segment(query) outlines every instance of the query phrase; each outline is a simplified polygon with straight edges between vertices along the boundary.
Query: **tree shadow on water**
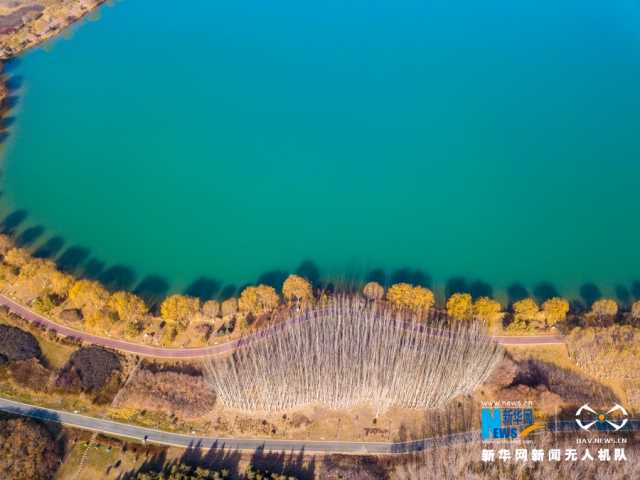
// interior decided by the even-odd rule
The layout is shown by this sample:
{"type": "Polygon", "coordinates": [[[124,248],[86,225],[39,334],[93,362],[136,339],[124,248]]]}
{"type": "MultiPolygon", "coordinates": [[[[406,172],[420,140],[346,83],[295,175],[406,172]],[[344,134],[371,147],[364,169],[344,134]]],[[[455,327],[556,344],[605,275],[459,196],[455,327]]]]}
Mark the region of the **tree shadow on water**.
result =
{"type": "Polygon", "coordinates": [[[105,270],[98,276],[98,280],[108,289],[112,291],[123,290],[130,290],[133,286],[136,279],[136,275],[133,269],[129,267],[121,265],[115,265],[105,270]]]}
{"type": "Polygon", "coordinates": [[[16,95],[10,95],[6,97],[5,98],[3,104],[3,112],[7,112],[13,109],[18,105],[19,101],[19,97],[16,95]]]}
{"type": "Polygon", "coordinates": [[[600,299],[602,296],[600,289],[593,283],[589,282],[584,284],[580,287],[579,292],[581,298],[584,302],[587,308],[590,308],[596,300],[600,299]]]}
{"type": "Polygon", "coordinates": [[[464,277],[454,277],[446,281],[445,286],[445,297],[448,298],[455,293],[468,293],[468,288],[466,280],[464,277]]]}
{"type": "Polygon", "coordinates": [[[365,277],[365,282],[376,282],[386,287],[387,285],[387,279],[384,270],[380,268],[377,268],[370,271],[365,277]]]}
{"type": "Polygon", "coordinates": [[[202,276],[198,278],[185,289],[184,293],[191,296],[196,297],[203,301],[213,299],[220,290],[221,286],[220,282],[211,278],[202,276]]]}
{"type": "Polygon", "coordinates": [[[16,244],[22,247],[27,247],[32,245],[42,236],[44,232],[44,228],[41,226],[35,226],[26,229],[22,232],[16,237],[16,244]]]}
{"type": "Polygon", "coordinates": [[[52,259],[57,256],[62,249],[65,243],[61,236],[54,236],[49,239],[35,250],[34,256],[40,258],[47,258],[52,259]]]}
{"type": "Polygon", "coordinates": [[[15,71],[22,63],[22,60],[18,57],[13,57],[13,58],[6,60],[3,62],[4,66],[4,72],[7,73],[11,73],[15,71]]]}
{"type": "Polygon", "coordinates": [[[468,281],[463,276],[459,276],[449,279],[445,284],[445,295],[448,299],[453,293],[469,293],[474,298],[485,297],[483,296],[491,297],[493,294],[493,289],[488,283],[480,280],[468,281]]]}
{"type": "Polygon", "coordinates": [[[81,246],[72,246],[66,250],[57,258],[56,262],[62,270],[68,273],[75,274],[73,275],[80,273],[80,266],[86,261],[89,256],[90,251],[86,248],[81,246]]]}
{"type": "Polygon", "coordinates": [[[513,283],[507,288],[507,292],[508,304],[511,305],[514,303],[526,298],[530,296],[527,290],[522,284],[518,283],[513,283]]]}
{"type": "Polygon", "coordinates": [[[395,270],[391,275],[391,284],[402,283],[408,283],[413,285],[417,285],[429,288],[431,288],[432,280],[430,275],[418,269],[413,269],[406,267],[395,270]]]}
{"type": "Polygon", "coordinates": [[[238,290],[237,286],[233,285],[234,284],[229,284],[222,288],[218,296],[219,299],[225,300],[235,296],[238,290]]]}
{"type": "Polygon", "coordinates": [[[22,85],[23,81],[23,76],[14,75],[4,78],[4,84],[7,89],[8,93],[7,95],[0,104],[0,144],[4,143],[9,136],[10,128],[15,122],[15,117],[10,115],[10,112],[15,109],[19,102],[19,98],[16,93],[22,85]]]}
{"type": "Polygon", "coordinates": [[[615,285],[615,295],[618,300],[622,306],[627,306],[631,303],[632,297],[630,290],[626,287],[622,285],[615,285]]]}
{"type": "Polygon", "coordinates": [[[97,280],[104,270],[106,265],[101,261],[95,258],[92,258],[87,261],[83,267],[84,276],[85,274],[89,278],[97,280]]]}
{"type": "Polygon", "coordinates": [[[9,92],[14,92],[20,89],[22,86],[24,82],[24,77],[21,75],[12,75],[7,78],[5,82],[5,86],[8,88],[9,92]]]}
{"type": "Polygon", "coordinates": [[[305,278],[310,281],[314,285],[318,285],[320,281],[320,272],[318,266],[311,260],[307,259],[302,262],[296,270],[296,274],[301,276],[305,278]]]}
{"type": "Polygon", "coordinates": [[[540,303],[542,303],[551,298],[560,296],[558,290],[549,282],[542,282],[533,287],[533,294],[536,300],[540,303]]]}
{"type": "Polygon", "coordinates": [[[134,293],[136,294],[145,300],[149,306],[154,306],[160,303],[167,293],[169,289],[169,284],[166,279],[158,275],[148,275],[142,279],[134,289],[134,293]]]}
{"type": "Polygon", "coordinates": [[[25,210],[17,210],[10,213],[0,222],[0,232],[9,235],[14,235],[18,226],[25,220],[28,215],[25,210]]]}
{"type": "Polygon", "coordinates": [[[258,284],[263,284],[268,285],[278,290],[282,289],[282,285],[289,273],[281,270],[274,270],[265,273],[261,275],[258,279],[258,284]]]}
{"type": "Polygon", "coordinates": [[[0,130],[5,130],[12,126],[16,121],[16,117],[14,116],[7,116],[3,118],[2,118],[0,122],[0,130]]]}

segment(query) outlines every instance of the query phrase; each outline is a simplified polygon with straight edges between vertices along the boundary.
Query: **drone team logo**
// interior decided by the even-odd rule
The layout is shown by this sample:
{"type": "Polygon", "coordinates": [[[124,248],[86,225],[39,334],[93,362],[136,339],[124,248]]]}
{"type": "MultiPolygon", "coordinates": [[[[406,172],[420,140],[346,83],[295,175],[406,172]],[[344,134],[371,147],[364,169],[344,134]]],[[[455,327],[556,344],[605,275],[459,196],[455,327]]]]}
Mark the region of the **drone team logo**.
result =
{"type": "Polygon", "coordinates": [[[577,411],[575,420],[578,426],[585,431],[589,431],[590,428],[597,424],[603,425],[608,424],[616,431],[618,431],[626,425],[628,421],[628,412],[620,405],[616,403],[611,409],[604,413],[598,412],[593,409],[587,404],[582,405],[577,411]],[[614,421],[609,416],[615,412],[620,412],[620,420],[614,421]],[[583,420],[586,415],[590,419],[583,421],[583,420]]]}

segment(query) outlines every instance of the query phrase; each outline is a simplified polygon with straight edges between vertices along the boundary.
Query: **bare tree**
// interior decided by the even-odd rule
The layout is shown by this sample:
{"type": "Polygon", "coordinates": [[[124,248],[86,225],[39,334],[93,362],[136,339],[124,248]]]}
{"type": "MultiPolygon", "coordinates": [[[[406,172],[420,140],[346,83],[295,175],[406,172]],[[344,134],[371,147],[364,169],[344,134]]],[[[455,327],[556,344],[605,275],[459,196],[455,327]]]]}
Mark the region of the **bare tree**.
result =
{"type": "Polygon", "coordinates": [[[231,356],[223,359],[210,359],[207,365],[207,380],[225,406],[248,411],[281,411],[308,404],[321,404],[333,408],[347,408],[357,404],[368,403],[375,407],[378,414],[393,406],[416,408],[433,408],[442,406],[457,395],[469,393],[485,380],[502,357],[502,349],[486,335],[482,323],[458,322],[450,328],[430,328],[417,322],[407,314],[376,303],[368,303],[359,297],[338,296],[324,306],[305,310],[286,323],[286,327],[257,341],[248,342],[231,356]]]}

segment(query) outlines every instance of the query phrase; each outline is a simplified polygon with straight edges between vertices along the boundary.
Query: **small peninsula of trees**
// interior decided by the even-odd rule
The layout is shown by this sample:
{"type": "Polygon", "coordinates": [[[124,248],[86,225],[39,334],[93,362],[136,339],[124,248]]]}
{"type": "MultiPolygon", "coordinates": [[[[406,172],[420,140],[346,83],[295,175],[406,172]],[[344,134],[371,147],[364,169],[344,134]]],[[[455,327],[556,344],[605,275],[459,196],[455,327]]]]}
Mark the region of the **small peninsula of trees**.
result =
{"type": "Polygon", "coordinates": [[[218,397],[226,406],[242,410],[275,412],[309,404],[320,404],[334,408],[347,408],[360,403],[371,403],[379,413],[393,406],[413,408],[434,408],[442,406],[457,395],[470,392],[485,380],[502,357],[502,351],[481,329],[476,322],[461,322],[448,329],[424,329],[404,310],[397,310],[382,304],[368,303],[359,297],[337,296],[320,308],[305,309],[284,328],[259,341],[250,342],[227,359],[212,359],[207,363],[208,381],[218,397]]]}

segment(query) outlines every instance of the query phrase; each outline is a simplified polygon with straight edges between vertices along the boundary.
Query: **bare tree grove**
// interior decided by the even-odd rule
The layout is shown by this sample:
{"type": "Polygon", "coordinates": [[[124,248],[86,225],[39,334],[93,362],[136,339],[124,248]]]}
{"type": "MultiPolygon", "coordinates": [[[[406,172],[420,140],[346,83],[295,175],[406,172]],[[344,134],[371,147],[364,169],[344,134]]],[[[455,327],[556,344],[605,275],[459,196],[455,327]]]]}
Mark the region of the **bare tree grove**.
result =
{"type": "Polygon", "coordinates": [[[207,381],[221,401],[228,407],[248,411],[276,412],[310,404],[319,404],[338,409],[366,403],[373,406],[378,414],[393,406],[413,408],[440,408],[457,395],[469,393],[485,380],[503,356],[503,350],[486,335],[482,323],[458,322],[447,328],[429,328],[401,312],[357,297],[337,297],[324,306],[307,309],[288,321],[286,327],[258,341],[248,343],[229,357],[209,360],[207,364],[207,381]]]}

